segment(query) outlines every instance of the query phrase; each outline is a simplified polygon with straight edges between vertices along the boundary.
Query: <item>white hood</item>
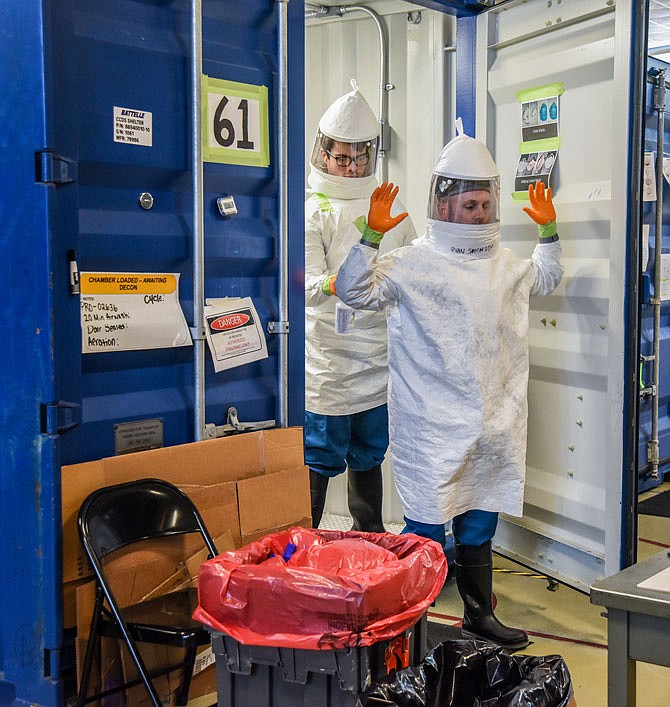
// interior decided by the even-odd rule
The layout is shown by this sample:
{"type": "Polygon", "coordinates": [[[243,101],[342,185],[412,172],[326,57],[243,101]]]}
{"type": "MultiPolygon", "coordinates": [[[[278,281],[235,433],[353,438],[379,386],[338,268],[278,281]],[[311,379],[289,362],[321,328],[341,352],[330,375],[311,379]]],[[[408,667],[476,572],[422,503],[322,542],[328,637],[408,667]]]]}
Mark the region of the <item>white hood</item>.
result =
{"type": "Polygon", "coordinates": [[[497,253],[500,239],[500,230],[499,223],[483,224],[461,224],[430,219],[427,219],[425,236],[416,243],[422,242],[437,250],[461,259],[468,259],[491,258],[497,253]]]}
{"type": "Polygon", "coordinates": [[[336,140],[346,142],[354,142],[371,140],[377,137],[379,128],[377,118],[359,89],[356,80],[352,78],[351,83],[353,90],[333,102],[323,115],[319,123],[320,132],[336,140]]]}
{"type": "Polygon", "coordinates": [[[371,175],[367,177],[354,178],[331,175],[320,171],[312,165],[310,171],[308,178],[309,189],[306,191],[308,196],[314,193],[319,193],[332,198],[349,199],[368,199],[378,184],[375,176],[371,175]]]}
{"type": "Polygon", "coordinates": [[[462,121],[459,117],[456,122],[457,136],[443,147],[434,170],[434,174],[461,179],[471,179],[475,180],[494,179],[499,177],[499,171],[489,151],[485,144],[463,133],[462,121]]]}

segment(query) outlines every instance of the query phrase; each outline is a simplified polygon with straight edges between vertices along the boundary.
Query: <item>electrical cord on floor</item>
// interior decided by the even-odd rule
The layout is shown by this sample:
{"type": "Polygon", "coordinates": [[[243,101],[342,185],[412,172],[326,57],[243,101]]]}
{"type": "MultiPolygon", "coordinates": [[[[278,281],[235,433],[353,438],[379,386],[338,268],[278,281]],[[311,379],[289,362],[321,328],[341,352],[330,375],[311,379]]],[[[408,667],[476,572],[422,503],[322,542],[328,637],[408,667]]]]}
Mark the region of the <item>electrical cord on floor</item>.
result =
{"type": "Polygon", "coordinates": [[[556,580],[543,574],[526,571],[513,570],[505,568],[500,568],[494,567],[492,571],[499,573],[509,574],[511,575],[529,577],[535,579],[540,579],[546,581],[548,585],[546,590],[554,592],[557,591],[560,585],[556,580]]]}

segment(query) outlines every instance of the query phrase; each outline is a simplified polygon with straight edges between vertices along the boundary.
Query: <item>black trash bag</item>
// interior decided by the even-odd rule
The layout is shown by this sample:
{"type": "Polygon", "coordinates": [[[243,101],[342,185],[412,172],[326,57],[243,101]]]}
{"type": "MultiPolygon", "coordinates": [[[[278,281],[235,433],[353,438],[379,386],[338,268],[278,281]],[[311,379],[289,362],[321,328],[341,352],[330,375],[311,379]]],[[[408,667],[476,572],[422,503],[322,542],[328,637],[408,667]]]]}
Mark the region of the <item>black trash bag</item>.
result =
{"type": "Polygon", "coordinates": [[[428,653],[420,665],[399,671],[388,681],[373,685],[359,700],[359,707],[378,707],[393,705],[399,707],[568,707],[573,693],[570,675],[564,659],[557,655],[543,656],[511,655],[502,648],[484,641],[463,639],[444,641],[428,653]]]}

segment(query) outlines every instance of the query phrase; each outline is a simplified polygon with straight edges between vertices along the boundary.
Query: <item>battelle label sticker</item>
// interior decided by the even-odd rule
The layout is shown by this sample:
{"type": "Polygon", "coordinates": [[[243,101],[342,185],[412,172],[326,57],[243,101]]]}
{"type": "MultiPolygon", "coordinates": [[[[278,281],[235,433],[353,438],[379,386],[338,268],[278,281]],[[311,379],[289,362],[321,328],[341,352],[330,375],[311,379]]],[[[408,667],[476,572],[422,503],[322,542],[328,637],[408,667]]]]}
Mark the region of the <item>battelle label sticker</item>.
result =
{"type": "Polygon", "coordinates": [[[113,128],[114,138],[114,142],[117,142],[152,147],[152,113],[147,111],[114,106],[114,124],[113,128]]]}

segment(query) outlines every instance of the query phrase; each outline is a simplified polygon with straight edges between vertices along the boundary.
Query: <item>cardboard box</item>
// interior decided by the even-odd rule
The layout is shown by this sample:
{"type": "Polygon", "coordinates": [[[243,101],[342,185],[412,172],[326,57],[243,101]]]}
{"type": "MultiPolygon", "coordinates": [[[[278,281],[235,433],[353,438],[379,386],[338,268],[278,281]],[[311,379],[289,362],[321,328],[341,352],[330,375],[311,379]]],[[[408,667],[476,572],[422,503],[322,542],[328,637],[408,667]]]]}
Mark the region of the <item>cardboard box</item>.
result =
{"type": "Polygon", "coordinates": [[[237,546],[253,539],[292,525],[310,525],[309,470],[304,466],[302,428],[277,428],[188,444],[145,451],[62,467],[63,575],[65,583],[91,576],[92,572],[78,537],[77,514],[84,499],[93,491],[101,487],[148,477],[162,478],[178,486],[193,500],[213,537],[230,530],[237,546]]]}
{"type": "MultiPolygon", "coordinates": [[[[189,689],[189,701],[213,694],[212,706],[217,704],[216,687],[216,672],[214,656],[212,652],[211,646],[203,646],[198,652],[189,689]]],[[[141,644],[142,655],[148,670],[157,670],[181,660],[183,656],[183,650],[173,647],[155,646],[151,647],[141,644]]],[[[177,670],[156,679],[155,684],[164,705],[176,705],[176,699],[182,678],[182,670],[177,670]]],[[[125,701],[126,707],[151,707],[152,703],[143,685],[137,685],[125,691],[125,701]]],[[[120,654],[124,679],[129,680],[139,677],[131,656],[125,651],[120,654]]]]}
{"type": "MultiPolygon", "coordinates": [[[[77,651],[78,663],[83,659],[94,599],[93,573],[78,537],[77,516],[81,504],[89,493],[104,486],[149,477],[162,478],[178,486],[195,502],[220,552],[235,548],[271,533],[296,525],[311,526],[308,468],[303,463],[302,428],[279,428],[190,444],[147,451],[62,467],[63,553],[64,592],[70,622],[74,621],[73,600],[76,596],[77,651]]],[[[119,551],[105,564],[120,605],[124,606],[196,583],[199,567],[207,554],[197,537],[178,536],[144,543],[141,550],[130,547],[119,551]]],[[[102,654],[96,662],[91,687],[102,682],[109,687],[134,670],[128,652],[112,639],[103,639],[102,654]]],[[[215,667],[206,658],[208,647],[202,647],[188,698],[192,699],[216,692],[215,667]]],[[[142,654],[153,665],[167,665],[171,657],[166,647],[139,644],[142,654]]],[[[159,690],[167,705],[173,701],[179,677],[178,672],[161,677],[159,690]]],[[[143,705],[147,694],[139,685],[126,693],[126,704],[143,705]]]]}

